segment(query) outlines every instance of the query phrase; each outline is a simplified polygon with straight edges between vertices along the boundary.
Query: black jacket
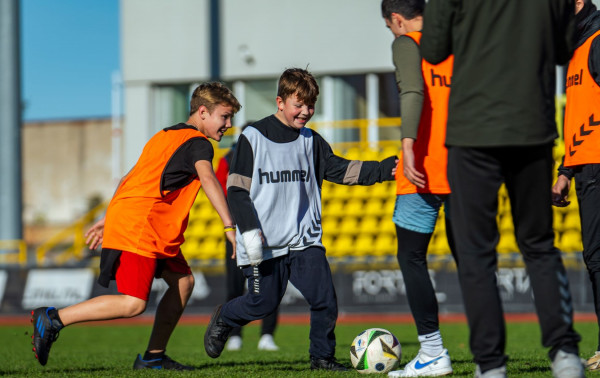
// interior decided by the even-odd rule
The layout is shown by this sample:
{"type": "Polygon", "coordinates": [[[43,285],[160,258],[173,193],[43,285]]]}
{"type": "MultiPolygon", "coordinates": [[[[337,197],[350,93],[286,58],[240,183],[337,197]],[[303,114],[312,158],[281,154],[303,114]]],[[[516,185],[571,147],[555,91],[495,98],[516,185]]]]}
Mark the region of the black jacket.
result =
{"type": "Polygon", "coordinates": [[[422,56],[431,63],[439,63],[451,54],[455,56],[446,140],[447,146],[490,147],[539,145],[550,143],[557,137],[555,118],[555,66],[567,64],[574,49],[574,33],[575,29],[574,4],[572,0],[430,0],[425,8],[423,34],[421,45],[422,56]]]}

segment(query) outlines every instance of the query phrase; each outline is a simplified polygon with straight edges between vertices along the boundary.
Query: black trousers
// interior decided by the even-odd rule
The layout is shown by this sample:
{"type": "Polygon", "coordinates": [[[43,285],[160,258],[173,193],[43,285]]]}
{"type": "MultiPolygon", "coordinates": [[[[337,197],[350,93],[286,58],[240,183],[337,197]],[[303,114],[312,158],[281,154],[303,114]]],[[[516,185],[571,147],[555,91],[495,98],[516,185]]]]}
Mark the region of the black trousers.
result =
{"type": "MultiPolygon", "coordinates": [[[[576,188],[577,199],[579,202],[579,208],[581,223],[581,229],[583,248],[583,257],[587,268],[593,291],[595,310],[598,319],[600,319],[600,164],[589,164],[576,168],[574,177],[576,188]]],[[[600,331],[598,337],[598,346],[596,350],[600,350],[600,331]]]]}
{"type": "Polygon", "coordinates": [[[263,261],[256,269],[251,266],[244,267],[243,272],[248,280],[248,292],[244,295],[231,300],[223,305],[221,315],[224,321],[231,326],[242,326],[253,320],[261,319],[275,311],[285,293],[288,281],[292,283],[302,294],[310,306],[310,330],[309,337],[310,341],[309,354],[317,358],[329,358],[334,356],[336,341],[334,332],[338,314],[337,299],[330,268],[323,249],[318,247],[310,247],[301,251],[291,252],[287,255],[263,261]]]}
{"type": "MultiPolygon", "coordinates": [[[[226,253],[225,257],[226,273],[226,277],[227,301],[240,296],[244,294],[245,290],[246,278],[242,272],[241,268],[237,266],[236,260],[231,258],[233,251],[233,246],[226,238],[226,253]]],[[[273,335],[277,324],[279,307],[274,312],[266,317],[262,320],[261,335],[269,334],[273,335]]],[[[230,336],[241,336],[241,327],[236,327],[231,331],[230,336]]]]}
{"type": "MultiPolygon", "coordinates": [[[[431,233],[421,233],[396,226],[397,242],[397,259],[403,276],[407,298],[412,315],[416,325],[418,335],[426,335],[435,332],[439,330],[439,309],[434,287],[430,277],[427,262],[427,251],[432,235],[431,233]]],[[[448,240],[453,256],[455,253],[451,235],[448,235],[448,240]]],[[[450,233],[451,227],[450,222],[447,216],[446,221],[447,232],[450,233]]]]}
{"type": "Polygon", "coordinates": [[[553,167],[552,144],[542,146],[483,148],[450,147],[448,157],[448,176],[451,189],[450,202],[454,240],[458,259],[458,272],[468,324],[470,329],[470,347],[476,362],[483,372],[506,364],[505,345],[506,339],[502,305],[496,280],[497,262],[496,246],[500,236],[496,220],[498,205],[498,193],[501,183],[505,183],[510,199],[516,239],[527,269],[534,295],[534,302],[541,329],[543,346],[550,347],[549,356],[552,360],[559,350],[577,354],[580,337],[573,329],[573,310],[566,272],[559,252],[554,245],[553,216],[551,204],[552,171],[553,167]]]}

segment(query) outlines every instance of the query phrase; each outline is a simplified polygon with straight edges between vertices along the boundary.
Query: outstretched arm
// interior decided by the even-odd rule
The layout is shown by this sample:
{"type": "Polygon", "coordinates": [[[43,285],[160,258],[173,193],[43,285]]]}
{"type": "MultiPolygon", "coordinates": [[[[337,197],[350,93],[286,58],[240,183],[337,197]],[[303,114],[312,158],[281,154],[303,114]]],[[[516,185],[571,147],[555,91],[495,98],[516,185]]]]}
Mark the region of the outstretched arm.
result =
{"type": "Polygon", "coordinates": [[[315,164],[317,176],[320,187],[323,179],[337,184],[350,185],[371,185],[379,182],[388,181],[392,181],[395,179],[396,167],[399,159],[395,156],[388,157],[380,162],[372,161],[348,160],[334,154],[329,144],[317,133],[314,132],[315,164]]]}

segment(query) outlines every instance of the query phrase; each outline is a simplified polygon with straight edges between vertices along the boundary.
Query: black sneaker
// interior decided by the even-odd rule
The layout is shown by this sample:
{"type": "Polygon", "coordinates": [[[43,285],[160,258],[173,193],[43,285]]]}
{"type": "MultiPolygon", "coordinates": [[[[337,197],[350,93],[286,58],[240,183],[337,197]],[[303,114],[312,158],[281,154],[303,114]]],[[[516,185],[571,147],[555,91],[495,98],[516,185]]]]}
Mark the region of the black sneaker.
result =
{"type": "Polygon", "coordinates": [[[220,316],[222,305],[218,305],[213,313],[204,336],[204,345],[207,355],[213,358],[219,357],[223,350],[230,333],[233,328],[225,323],[220,316]]]}
{"type": "Polygon", "coordinates": [[[139,353],[133,365],[134,370],[144,369],[169,370],[177,370],[181,371],[196,370],[193,367],[184,365],[173,360],[165,354],[162,358],[153,359],[149,360],[143,360],[141,355],[139,353]]]}
{"type": "Polygon", "coordinates": [[[334,357],[328,358],[318,358],[311,356],[310,358],[311,366],[311,370],[319,370],[342,371],[348,371],[349,369],[343,365],[338,362],[334,357]]]}
{"type": "Polygon", "coordinates": [[[39,362],[42,366],[46,365],[51,347],[53,343],[58,338],[60,329],[63,327],[57,316],[57,310],[53,307],[42,307],[36,309],[31,312],[32,317],[31,320],[33,327],[32,343],[34,346],[32,350],[39,362]]]}

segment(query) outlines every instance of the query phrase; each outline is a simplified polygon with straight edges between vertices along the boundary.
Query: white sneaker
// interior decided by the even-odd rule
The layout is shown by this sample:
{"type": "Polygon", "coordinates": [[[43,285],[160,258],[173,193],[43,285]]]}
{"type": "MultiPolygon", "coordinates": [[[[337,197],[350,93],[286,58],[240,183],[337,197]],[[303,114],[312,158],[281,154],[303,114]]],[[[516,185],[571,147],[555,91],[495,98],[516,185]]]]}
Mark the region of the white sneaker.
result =
{"type": "Polygon", "coordinates": [[[506,366],[501,366],[497,368],[492,369],[482,373],[479,365],[477,365],[474,377],[477,378],[505,378],[507,377],[506,370],[506,366]]]}
{"type": "Polygon", "coordinates": [[[426,355],[420,351],[414,359],[405,365],[404,370],[397,370],[388,373],[388,377],[412,377],[435,376],[441,376],[453,373],[451,362],[447,349],[445,349],[437,356],[431,357],[426,355]]]}
{"type": "Polygon", "coordinates": [[[581,378],[585,377],[584,370],[584,365],[581,359],[577,355],[559,350],[554,359],[552,363],[552,368],[553,376],[557,378],[581,378]]]}
{"type": "Polygon", "coordinates": [[[242,338],[239,336],[231,336],[228,340],[226,346],[226,350],[231,351],[237,351],[241,350],[242,346],[242,338]]]}
{"type": "Polygon", "coordinates": [[[268,334],[264,334],[260,339],[258,345],[258,349],[261,350],[271,351],[275,351],[279,350],[279,348],[274,342],[272,335],[268,334]]]}

